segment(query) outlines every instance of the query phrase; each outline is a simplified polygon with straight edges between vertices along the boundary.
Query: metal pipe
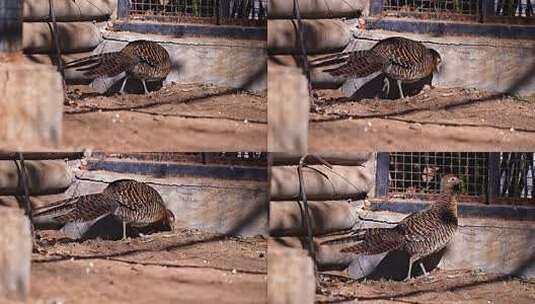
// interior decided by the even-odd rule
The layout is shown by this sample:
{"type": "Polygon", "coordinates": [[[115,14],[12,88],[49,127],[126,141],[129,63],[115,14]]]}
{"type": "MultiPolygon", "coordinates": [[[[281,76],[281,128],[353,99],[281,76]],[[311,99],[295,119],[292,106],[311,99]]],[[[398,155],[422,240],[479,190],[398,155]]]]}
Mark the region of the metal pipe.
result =
{"type": "Polygon", "coordinates": [[[22,37],[23,15],[23,0],[0,0],[0,53],[14,53],[22,51],[22,37]]]}
{"type": "MultiPolygon", "coordinates": [[[[84,152],[23,152],[23,156],[25,160],[54,160],[67,159],[71,160],[76,159],[80,159],[84,157],[84,152]]],[[[0,160],[15,160],[19,159],[19,152],[4,152],[0,151],[0,160]]]]}

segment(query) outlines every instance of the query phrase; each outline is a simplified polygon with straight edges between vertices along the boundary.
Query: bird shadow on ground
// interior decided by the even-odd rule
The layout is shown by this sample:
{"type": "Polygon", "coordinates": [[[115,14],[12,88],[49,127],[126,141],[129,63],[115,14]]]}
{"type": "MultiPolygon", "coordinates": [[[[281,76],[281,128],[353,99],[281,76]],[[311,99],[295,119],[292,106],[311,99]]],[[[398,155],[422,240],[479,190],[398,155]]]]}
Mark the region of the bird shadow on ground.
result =
{"type": "MultiPolygon", "coordinates": [[[[318,302],[321,303],[345,303],[348,301],[356,300],[363,301],[381,301],[379,300],[394,301],[397,299],[401,300],[403,298],[421,295],[429,293],[450,291],[448,292],[453,292],[467,289],[487,284],[509,280],[514,277],[519,277],[523,275],[525,271],[532,267],[535,263],[535,254],[533,254],[521,264],[512,271],[508,273],[484,280],[480,280],[473,282],[457,284],[453,286],[449,285],[442,288],[442,289],[434,287],[423,289],[419,289],[407,292],[391,293],[385,293],[379,296],[360,297],[356,296],[345,297],[342,299],[318,302]]],[[[427,261],[431,264],[435,262],[427,261]]],[[[406,268],[405,270],[405,276],[406,274],[406,268]]]]}
{"type": "MultiPolygon", "coordinates": [[[[206,102],[207,98],[224,96],[236,94],[247,90],[245,89],[240,89],[250,87],[259,79],[264,78],[267,70],[267,65],[260,68],[250,77],[238,86],[239,88],[230,88],[210,93],[198,94],[184,98],[169,98],[166,100],[148,100],[141,104],[107,108],[99,107],[94,107],[79,109],[77,109],[76,114],[95,112],[111,112],[123,110],[130,110],[130,111],[146,109],[166,104],[174,104],[178,103],[185,104],[190,104],[202,102],[206,102]]],[[[143,87],[140,81],[131,79],[132,82],[138,82],[143,92],[143,87]]],[[[123,81],[119,81],[113,85],[121,86],[122,82],[123,81]]]]}
{"type": "MultiPolygon", "coordinates": [[[[400,251],[392,251],[386,255],[384,259],[380,262],[373,272],[366,279],[377,280],[384,279],[400,281],[404,280],[406,278],[409,265],[409,257],[407,253],[400,251]]],[[[412,267],[411,278],[422,275],[424,274],[418,263],[422,262],[427,272],[430,272],[437,267],[442,257],[447,250],[447,247],[414,263],[412,267]]]]}
{"type": "MultiPolygon", "coordinates": [[[[389,90],[387,95],[383,90],[383,87],[385,82],[386,76],[385,74],[381,73],[364,84],[353,93],[349,98],[349,100],[354,100],[374,98],[391,99],[393,100],[401,98],[401,97],[396,80],[389,80],[389,90]]],[[[402,84],[403,91],[406,97],[414,96],[421,92],[425,85],[431,86],[433,77],[433,74],[416,82],[402,84]]]]}

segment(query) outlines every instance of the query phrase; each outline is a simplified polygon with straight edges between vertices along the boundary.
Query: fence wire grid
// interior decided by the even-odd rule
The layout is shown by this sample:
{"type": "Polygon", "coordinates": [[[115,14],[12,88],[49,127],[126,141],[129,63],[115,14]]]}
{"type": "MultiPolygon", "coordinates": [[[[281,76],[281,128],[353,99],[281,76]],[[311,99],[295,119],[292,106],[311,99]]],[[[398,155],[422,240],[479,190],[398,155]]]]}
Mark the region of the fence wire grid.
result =
{"type": "Polygon", "coordinates": [[[412,17],[424,19],[434,19],[464,21],[478,21],[483,11],[488,15],[489,21],[498,22],[527,22],[531,23],[535,21],[532,0],[496,0],[492,1],[474,0],[377,0],[383,1],[383,13],[385,16],[398,17],[412,17]]]}
{"type": "Polygon", "coordinates": [[[535,190],[534,153],[494,153],[496,157],[492,158],[490,153],[479,153],[473,152],[459,153],[438,153],[406,152],[404,153],[390,153],[389,172],[389,195],[396,197],[424,199],[440,192],[440,179],[447,174],[454,174],[461,178],[463,182],[462,197],[470,197],[470,201],[479,202],[487,202],[491,191],[496,198],[498,203],[507,203],[512,202],[516,199],[533,201],[533,188],[535,190]]]}
{"type": "Polygon", "coordinates": [[[128,7],[128,17],[133,20],[166,22],[177,23],[201,23],[226,25],[263,26],[266,24],[267,12],[267,0],[129,0],[128,7]]]}

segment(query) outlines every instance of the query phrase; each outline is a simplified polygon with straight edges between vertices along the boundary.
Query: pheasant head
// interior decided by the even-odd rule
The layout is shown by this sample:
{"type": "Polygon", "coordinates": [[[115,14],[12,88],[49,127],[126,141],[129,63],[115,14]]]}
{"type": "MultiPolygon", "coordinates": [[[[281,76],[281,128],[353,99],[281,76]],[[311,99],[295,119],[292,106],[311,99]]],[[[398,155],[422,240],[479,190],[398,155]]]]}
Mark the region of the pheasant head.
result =
{"type": "Polygon", "coordinates": [[[438,73],[440,70],[440,68],[442,61],[441,57],[439,53],[433,49],[429,49],[430,52],[433,60],[434,66],[434,71],[438,73]]]}
{"type": "Polygon", "coordinates": [[[175,230],[174,229],[174,225],[175,219],[174,213],[171,210],[167,209],[166,210],[166,215],[163,221],[164,226],[171,231],[175,230]]]}
{"type": "Polygon", "coordinates": [[[442,193],[451,194],[457,194],[461,192],[462,182],[463,181],[456,176],[452,174],[448,174],[448,175],[443,176],[441,180],[441,191],[442,193]]]}

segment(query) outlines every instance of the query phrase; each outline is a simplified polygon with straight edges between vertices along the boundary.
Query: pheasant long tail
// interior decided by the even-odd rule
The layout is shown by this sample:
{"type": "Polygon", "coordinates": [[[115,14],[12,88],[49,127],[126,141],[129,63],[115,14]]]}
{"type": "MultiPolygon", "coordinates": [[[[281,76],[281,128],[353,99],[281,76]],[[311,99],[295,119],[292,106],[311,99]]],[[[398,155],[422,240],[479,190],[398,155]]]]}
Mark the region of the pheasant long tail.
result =
{"type": "Polygon", "coordinates": [[[33,217],[35,223],[48,224],[64,224],[68,222],[80,222],[93,220],[103,215],[112,213],[118,204],[107,195],[99,193],[100,194],[91,194],[72,198],[59,201],[50,205],[35,209],[33,217]]]}
{"type": "Polygon", "coordinates": [[[76,207],[75,204],[79,197],[72,198],[58,201],[49,205],[34,209],[32,214],[33,220],[36,224],[65,224],[61,221],[61,217],[69,214],[73,212],[76,207]]]}
{"type": "Polygon", "coordinates": [[[350,245],[342,247],[341,252],[345,252],[355,254],[365,254],[369,255],[387,252],[398,248],[402,245],[403,239],[402,235],[395,229],[391,228],[370,228],[368,229],[361,229],[354,232],[354,235],[339,238],[323,242],[322,244],[333,245],[345,244],[350,245]]]}
{"type": "MultiPolygon", "coordinates": [[[[339,59],[346,59],[341,61],[341,65],[331,68],[322,71],[329,73],[334,76],[343,76],[364,77],[372,74],[379,71],[383,68],[384,63],[384,59],[381,57],[376,55],[373,51],[367,50],[363,50],[350,53],[344,57],[339,59]]],[[[329,61],[333,64],[335,64],[337,59],[333,59],[329,61]]]]}
{"type": "Polygon", "coordinates": [[[36,209],[33,215],[34,222],[41,228],[53,227],[58,225],[63,226],[62,231],[69,237],[75,239],[81,238],[95,223],[104,217],[113,213],[117,206],[117,202],[108,195],[100,193],[98,194],[92,194],[59,201],[48,206],[36,209]]]}
{"type": "Polygon", "coordinates": [[[316,58],[310,61],[310,67],[314,68],[321,67],[329,66],[331,65],[344,63],[348,60],[350,53],[339,53],[335,54],[332,54],[316,58]]]}
{"type": "Polygon", "coordinates": [[[84,71],[84,75],[90,77],[98,77],[102,76],[113,77],[129,69],[132,65],[136,63],[135,59],[120,52],[113,52],[111,53],[105,53],[91,56],[72,61],[66,64],[64,68],[76,68],[77,71],[84,71]]]}

